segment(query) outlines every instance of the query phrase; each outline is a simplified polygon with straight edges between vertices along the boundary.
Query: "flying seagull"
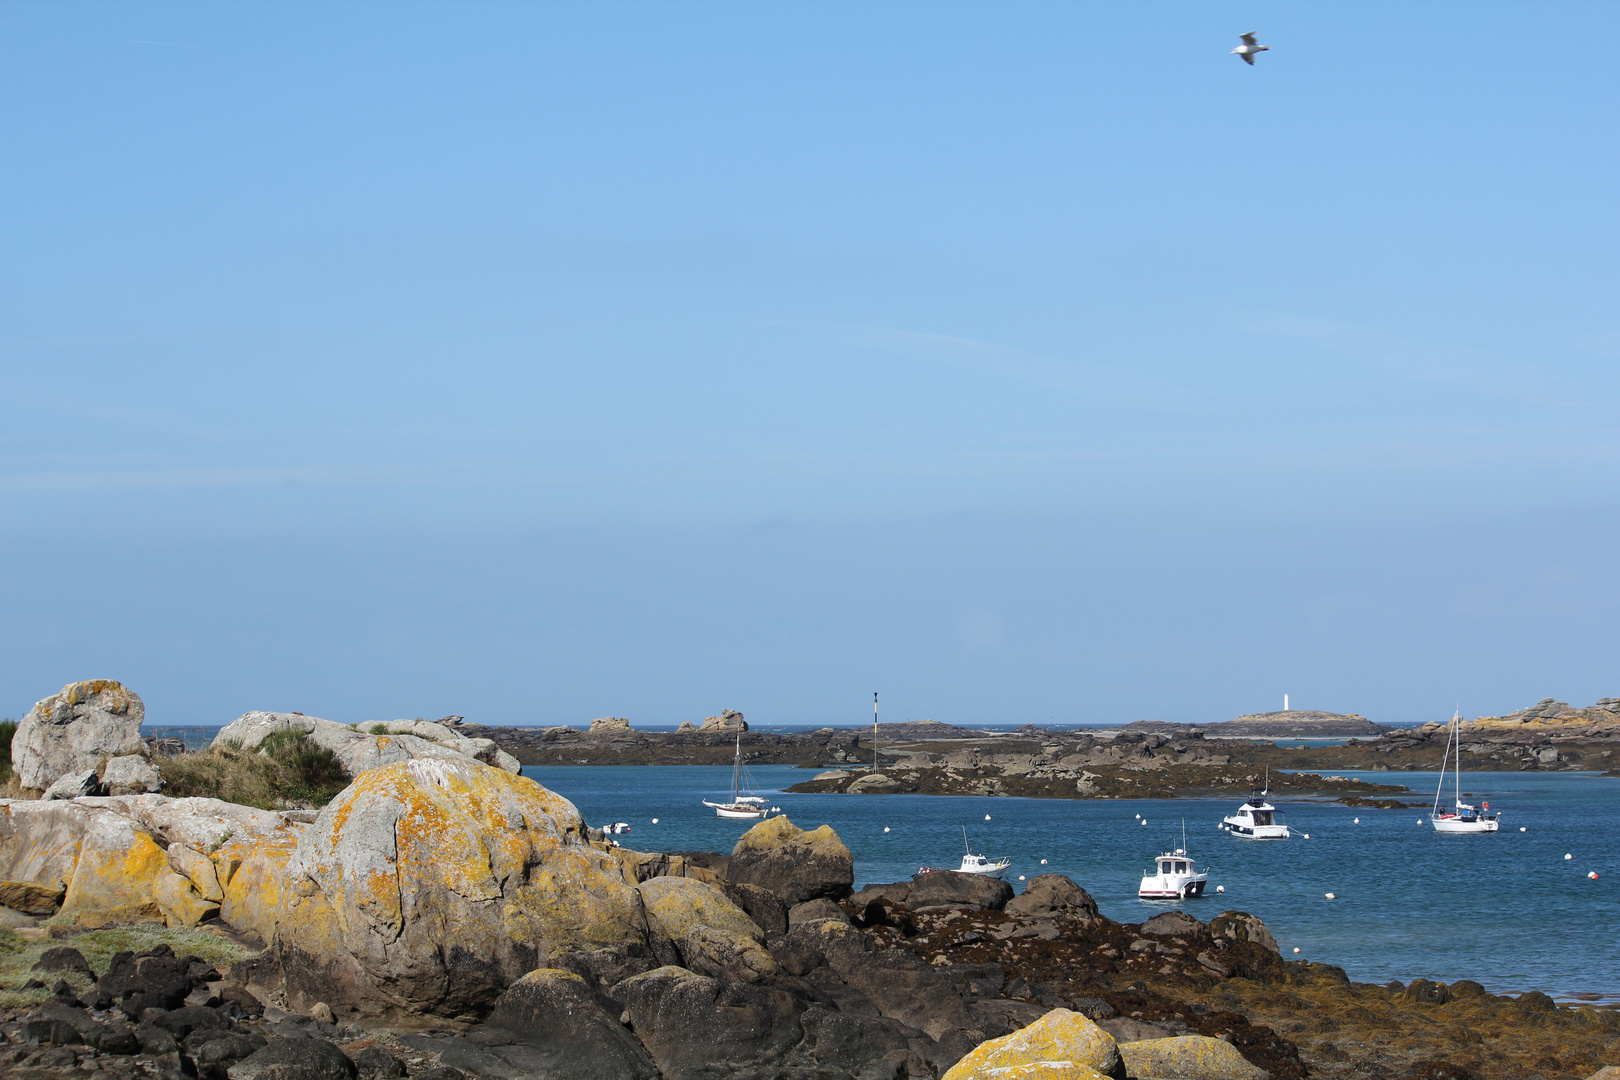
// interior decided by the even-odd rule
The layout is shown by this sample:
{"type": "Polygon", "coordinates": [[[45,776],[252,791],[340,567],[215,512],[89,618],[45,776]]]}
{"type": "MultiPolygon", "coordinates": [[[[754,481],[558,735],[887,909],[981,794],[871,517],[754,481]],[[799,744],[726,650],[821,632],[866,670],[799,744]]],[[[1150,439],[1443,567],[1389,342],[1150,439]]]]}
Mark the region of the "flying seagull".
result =
{"type": "Polygon", "coordinates": [[[1239,55],[1246,63],[1252,66],[1254,62],[1254,55],[1261,51],[1269,51],[1269,46],[1257,44],[1256,37],[1256,32],[1251,31],[1241,35],[1242,45],[1232,50],[1231,54],[1239,55]]]}

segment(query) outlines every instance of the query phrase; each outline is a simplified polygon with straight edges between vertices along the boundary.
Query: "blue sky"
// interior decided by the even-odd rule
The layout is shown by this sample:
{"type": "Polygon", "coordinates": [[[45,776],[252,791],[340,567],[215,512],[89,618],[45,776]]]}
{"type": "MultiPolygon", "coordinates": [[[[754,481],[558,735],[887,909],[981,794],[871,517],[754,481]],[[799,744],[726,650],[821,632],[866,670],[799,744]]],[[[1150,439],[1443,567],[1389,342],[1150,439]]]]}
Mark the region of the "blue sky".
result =
{"type": "Polygon", "coordinates": [[[144,696],[152,723],[222,723],[250,708],[295,709],[347,721],[456,712],[484,722],[679,721],[733,706],[766,723],[859,723],[875,689],[892,716],[961,722],[1215,720],[1291,702],[1399,723],[1618,695],[1620,298],[1614,4],[433,4],[57,4],[0,9],[0,714],[16,716],[70,679],[113,676],[144,696]],[[1226,53],[1249,28],[1274,47],[1251,69],[1226,53]]]}

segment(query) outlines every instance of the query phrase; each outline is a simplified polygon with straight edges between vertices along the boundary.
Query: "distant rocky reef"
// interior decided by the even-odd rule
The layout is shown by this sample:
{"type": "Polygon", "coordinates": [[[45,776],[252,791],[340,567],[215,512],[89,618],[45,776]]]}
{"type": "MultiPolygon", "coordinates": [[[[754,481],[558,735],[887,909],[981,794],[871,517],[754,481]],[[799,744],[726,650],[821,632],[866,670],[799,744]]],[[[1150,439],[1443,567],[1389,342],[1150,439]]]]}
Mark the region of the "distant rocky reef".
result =
{"type": "Polygon", "coordinates": [[[1537,704],[1503,716],[1477,717],[1471,724],[1486,726],[1516,727],[1524,725],[1534,725],[1546,727],[1560,727],[1590,725],[1620,725],[1620,698],[1601,698],[1594,705],[1584,708],[1575,708],[1549,697],[1541,699],[1537,704]]]}
{"type": "Polygon", "coordinates": [[[1312,738],[1376,736],[1394,729],[1390,726],[1374,723],[1359,714],[1340,714],[1311,710],[1285,710],[1263,713],[1242,715],[1230,721],[1201,724],[1181,724],[1150,721],[1138,721],[1124,726],[1123,730],[1182,733],[1196,731],[1211,737],[1312,738]]]}

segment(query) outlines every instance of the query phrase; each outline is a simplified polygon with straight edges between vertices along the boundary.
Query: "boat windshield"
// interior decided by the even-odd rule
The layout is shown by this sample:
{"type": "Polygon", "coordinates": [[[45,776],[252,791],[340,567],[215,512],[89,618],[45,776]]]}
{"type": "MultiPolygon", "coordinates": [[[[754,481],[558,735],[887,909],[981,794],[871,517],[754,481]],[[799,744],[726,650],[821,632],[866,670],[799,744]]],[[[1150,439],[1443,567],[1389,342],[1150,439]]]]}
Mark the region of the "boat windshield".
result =
{"type": "Polygon", "coordinates": [[[1274,812],[1267,810],[1255,810],[1252,814],[1255,825],[1268,825],[1273,824],[1274,812]]]}
{"type": "Polygon", "coordinates": [[[1172,863],[1168,860],[1160,862],[1160,874],[1170,874],[1172,871],[1172,863]]]}
{"type": "Polygon", "coordinates": [[[1178,861],[1175,865],[1175,872],[1180,873],[1188,873],[1188,865],[1186,862],[1178,861]]]}

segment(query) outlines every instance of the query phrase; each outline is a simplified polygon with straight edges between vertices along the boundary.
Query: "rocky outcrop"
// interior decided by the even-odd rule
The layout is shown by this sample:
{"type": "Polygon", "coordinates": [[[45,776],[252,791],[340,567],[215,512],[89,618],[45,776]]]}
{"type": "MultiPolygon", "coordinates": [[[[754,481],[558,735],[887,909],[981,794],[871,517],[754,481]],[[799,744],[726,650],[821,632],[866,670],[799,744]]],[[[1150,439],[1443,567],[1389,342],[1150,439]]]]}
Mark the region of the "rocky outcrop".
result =
{"type": "Polygon", "coordinates": [[[1526,726],[1555,728],[1590,725],[1608,726],[1620,723],[1620,699],[1610,698],[1599,699],[1593,706],[1577,708],[1550,698],[1543,698],[1537,704],[1503,716],[1480,717],[1465,724],[1465,728],[1516,728],[1526,726]]]}
{"type": "Polygon", "coordinates": [[[517,760],[488,739],[468,737],[448,726],[417,720],[401,720],[349,726],[301,713],[248,712],[220,730],[212,744],[252,749],[280,733],[305,734],[313,743],[332,751],[349,776],[402,761],[419,759],[470,760],[482,762],[515,773],[522,769],[517,760]]]}
{"type": "Polygon", "coordinates": [[[589,731],[594,734],[605,734],[620,733],[629,734],[633,732],[628,718],[615,717],[594,718],[590,723],[589,731]]]}
{"type": "Polygon", "coordinates": [[[854,877],[851,853],[834,831],[827,825],[808,831],[797,828],[785,815],[764,820],[747,831],[738,841],[731,854],[726,876],[732,882],[758,886],[769,890],[790,906],[819,897],[841,899],[851,894],[854,877]]]}
{"type": "Polygon", "coordinates": [[[1057,874],[1041,874],[1029,880],[1024,892],[1006,903],[1003,909],[1010,915],[1017,917],[1058,915],[1087,920],[1098,917],[1098,906],[1088,892],[1066,876],[1057,874]]]}
{"type": "Polygon", "coordinates": [[[162,789],[163,782],[158,772],[145,755],[124,755],[108,760],[99,778],[106,794],[114,796],[150,793],[156,793],[162,789]]]}
{"type": "MultiPolygon", "coordinates": [[[[964,1057],[944,1075],[944,1080],[978,1080],[982,1078],[1021,1075],[1017,1072],[1000,1073],[1003,1069],[1026,1068],[1042,1063],[1061,1063],[1082,1066],[1100,1075],[1125,1080],[1126,1070],[1114,1039],[1085,1016],[1067,1009],[1057,1008],[1045,1014],[1041,1019],[1014,1033],[982,1043],[964,1057]]],[[[1040,1077],[1039,1072],[1021,1074],[1040,1077]]]]}
{"type": "Polygon", "coordinates": [[[261,978],[282,987],[289,1002],[303,1009],[317,1001],[373,1012],[395,1010],[452,1016],[483,1012],[519,977],[571,951],[630,945],[648,948],[649,935],[643,902],[612,856],[584,841],[584,824],[575,806],[531,780],[473,761],[418,758],[366,771],[326,807],[302,837],[288,867],[268,968],[261,978]]]}
{"type": "Polygon", "coordinates": [[[1197,729],[1210,736],[1295,737],[1334,737],[1375,736],[1392,729],[1388,726],[1374,723],[1359,714],[1339,714],[1310,710],[1288,710],[1239,716],[1230,721],[1201,725],[1197,729]]]}
{"type": "Polygon", "coordinates": [[[1230,1043],[1205,1036],[1187,1035],[1123,1043],[1119,1049],[1129,1075],[1134,1080],[1267,1080],[1270,1074],[1248,1062],[1230,1043]]]}
{"type": "Polygon", "coordinates": [[[145,756],[147,751],[139,732],[145,709],[139,696],[114,680],[90,680],[66,685],[58,694],[37,702],[17,727],[11,743],[11,766],[23,788],[44,791],[65,775],[97,772],[107,759],[128,755],[145,756]]]}
{"type": "Polygon", "coordinates": [[[0,800],[0,879],[61,895],[58,921],[71,926],[95,927],[124,922],[160,921],[170,925],[193,925],[217,914],[245,931],[263,935],[272,928],[270,907],[279,890],[281,867],[291,855],[301,826],[289,823],[282,815],[207,799],[169,799],[159,795],[81,798],[71,801],[0,800]]]}
{"type": "Polygon", "coordinates": [[[1008,883],[992,877],[946,870],[937,870],[914,875],[906,904],[916,911],[940,909],[967,910],[1000,910],[1013,899],[1013,889],[1008,883]]]}
{"type": "Polygon", "coordinates": [[[522,1068],[522,1075],[544,1076],[556,1080],[657,1080],[659,1074],[652,1058],[614,1012],[614,1007],[581,976],[566,970],[542,968],[525,975],[502,994],[487,1020],[490,1027],[513,1034],[516,1042],[528,1051],[518,1061],[510,1051],[499,1055],[509,1063],[522,1068]]]}
{"type": "Polygon", "coordinates": [[[730,709],[723,709],[720,715],[706,717],[699,730],[710,731],[718,730],[727,731],[738,731],[747,732],[749,728],[741,712],[730,709]]]}

